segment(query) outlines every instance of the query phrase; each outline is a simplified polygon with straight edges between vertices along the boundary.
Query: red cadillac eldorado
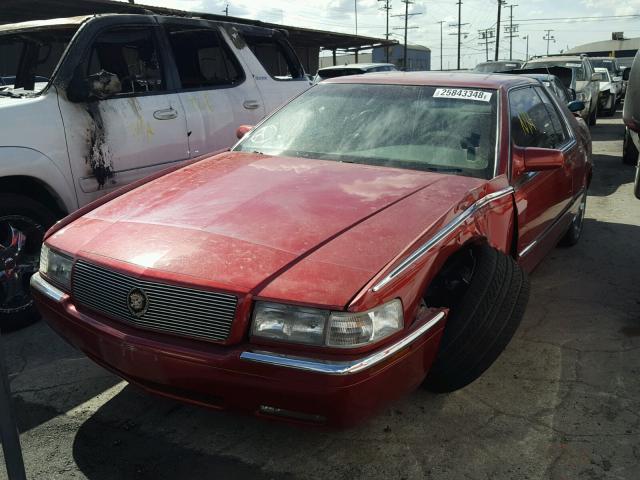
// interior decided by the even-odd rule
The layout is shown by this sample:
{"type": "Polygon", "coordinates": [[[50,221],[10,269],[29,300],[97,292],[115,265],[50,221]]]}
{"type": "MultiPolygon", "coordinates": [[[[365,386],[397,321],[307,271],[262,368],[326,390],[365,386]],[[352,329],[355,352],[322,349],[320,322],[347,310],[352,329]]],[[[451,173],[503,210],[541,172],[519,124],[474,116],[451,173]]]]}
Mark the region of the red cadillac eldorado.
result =
{"type": "Polygon", "coordinates": [[[413,73],[398,72],[333,79],[313,87],[247,132],[231,150],[139,182],[72,215],[48,231],[42,251],[40,271],[31,278],[32,291],[45,319],[61,335],[96,362],[149,391],[196,404],[309,424],[345,426],[357,423],[422,384],[437,392],[453,391],[472,382],[496,360],[517,329],[528,299],[527,275],[558,242],[574,245],[581,235],[588,188],[592,176],[591,139],[571,113],[582,105],[562,105],[533,79],[504,75],[413,73]]]}

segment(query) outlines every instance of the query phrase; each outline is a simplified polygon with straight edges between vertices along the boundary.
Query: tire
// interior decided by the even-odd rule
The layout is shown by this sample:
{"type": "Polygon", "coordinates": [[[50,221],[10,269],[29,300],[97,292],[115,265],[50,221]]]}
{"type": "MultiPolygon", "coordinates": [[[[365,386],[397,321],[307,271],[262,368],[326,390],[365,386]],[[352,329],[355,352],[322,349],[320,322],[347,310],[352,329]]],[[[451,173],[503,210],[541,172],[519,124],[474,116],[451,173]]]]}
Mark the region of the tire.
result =
{"type": "Polygon", "coordinates": [[[598,107],[596,101],[596,105],[594,110],[592,114],[591,113],[588,119],[588,125],[591,126],[595,126],[597,123],[598,107]]]}
{"type": "Polygon", "coordinates": [[[581,237],[584,221],[584,217],[586,210],[587,193],[585,192],[581,201],[578,213],[575,217],[567,231],[560,241],[558,245],[569,247],[576,245],[581,237]]]}
{"type": "Polygon", "coordinates": [[[615,94],[611,93],[610,96],[611,107],[607,110],[607,116],[614,116],[616,111],[617,104],[616,101],[615,94]]]}
{"type": "Polygon", "coordinates": [[[632,139],[628,128],[625,128],[625,133],[624,137],[623,150],[622,162],[625,164],[635,166],[638,164],[638,159],[639,153],[632,139]]]}
{"type": "Polygon", "coordinates": [[[24,327],[36,321],[40,318],[39,314],[30,295],[29,284],[30,276],[38,270],[40,249],[44,233],[57,219],[56,215],[46,206],[25,196],[12,194],[0,194],[0,263],[1,267],[0,272],[0,330],[4,332],[24,327]]]}
{"type": "Polygon", "coordinates": [[[529,294],[529,283],[526,274],[513,259],[486,245],[474,247],[470,252],[474,263],[473,272],[462,295],[452,295],[453,300],[438,354],[434,363],[426,378],[424,386],[431,391],[442,393],[457,390],[471,383],[492,365],[505,348],[517,329],[523,317],[529,294]]]}

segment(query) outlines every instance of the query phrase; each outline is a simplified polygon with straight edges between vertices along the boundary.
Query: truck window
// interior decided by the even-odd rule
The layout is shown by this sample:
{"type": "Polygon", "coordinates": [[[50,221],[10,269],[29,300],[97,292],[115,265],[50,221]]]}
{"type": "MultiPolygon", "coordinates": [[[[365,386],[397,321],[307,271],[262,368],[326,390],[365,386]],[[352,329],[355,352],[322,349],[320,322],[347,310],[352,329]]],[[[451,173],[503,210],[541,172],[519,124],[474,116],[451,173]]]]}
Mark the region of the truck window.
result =
{"type": "Polygon", "coordinates": [[[237,60],[217,32],[211,29],[193,28],[182,26],[170,26],[166,27],[171,48],[183,89],[232,86],[242,82],[244,78],[243,71],[237,60]]]}
{"type": "Polygon", "coordinates": [[[68,44],[78,28],[74,26],[70,28],[61,28],[32,31],[26,31],[19,33],[0,36],[0,87],[4,87],[34,91],[39,91],[47,85],[68,44]]]}
{"type": "Polygon", "coordinates": [[[103,70],[117,75],[121,85],[121,94],[143,93],[161,91],[165,91],[165,84],[152,28],[137,28],[117,28],[101,33],[93,43],[87,72],[88,76],[98,74],[103,70]]]}
{"type": "Polygon", "coordinates": [[[242,35],[253,53],[260,62],[269,75],[276,80],[287,80],[302,78],[303,72],[298,60],[293,51],[285,47],[276,39],[263,36],[256,36],[246,34],[242,35]]]}

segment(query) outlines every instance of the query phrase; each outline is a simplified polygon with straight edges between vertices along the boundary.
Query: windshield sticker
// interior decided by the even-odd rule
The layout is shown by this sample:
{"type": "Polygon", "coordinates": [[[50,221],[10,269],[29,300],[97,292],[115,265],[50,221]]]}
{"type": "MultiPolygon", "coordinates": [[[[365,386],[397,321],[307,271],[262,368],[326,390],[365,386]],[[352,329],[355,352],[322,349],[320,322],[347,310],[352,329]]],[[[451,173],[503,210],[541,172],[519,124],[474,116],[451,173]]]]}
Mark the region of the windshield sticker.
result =
{"type": "Polygon", "coordinates": [[[576,68],[581,68],[582,66],[582,64],[578,63],[567,63],[566,65],[567,67],[576,68]]]}
{"type": "Polygon", "coordinates": [[[492,96],[492,93],[476,90],[461,89],[449,88],[439,88],[435,90],[433,98],[448,98],[468,100],[478,101],[489,102],[492,96]]]}

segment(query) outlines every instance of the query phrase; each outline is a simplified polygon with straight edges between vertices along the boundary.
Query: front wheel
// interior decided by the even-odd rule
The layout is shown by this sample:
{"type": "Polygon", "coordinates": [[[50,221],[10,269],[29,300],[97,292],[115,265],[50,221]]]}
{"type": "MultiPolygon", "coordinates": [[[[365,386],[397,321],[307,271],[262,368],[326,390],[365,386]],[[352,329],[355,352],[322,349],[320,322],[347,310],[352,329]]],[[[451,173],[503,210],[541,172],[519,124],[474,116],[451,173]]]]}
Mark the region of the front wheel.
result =
{"type": "Polygon", "coordinates": [[[447,265],[424,298],[429,306],[448,306],[450,311],[438,354],[425,381],[425,388],[437,392],[450,392],[470,384],[492,365],[510,341],[523,317],[529,294],[529,284],[526,274],[512,258],[486,245],[479,245],[461,253],[447,265]]]}
{"type": "Polygon", "coordinates": [[[55,222],[56,217],[49,209],[40,203],[22,195],[2,194],[0,198],[0,330],[7,331],[23,327],[37,320],[39,316],[30,293],[29,281],[31,277],[39,268],[40,249],[46,229],[55,222]]]}
{"type": "Polygon", "coordinates": [[[588,119],[588,125],[591,126],[595,126],[597,123],[598,107],[596,101],[596,105],[593,111],[590,115],[588,119]]]}

